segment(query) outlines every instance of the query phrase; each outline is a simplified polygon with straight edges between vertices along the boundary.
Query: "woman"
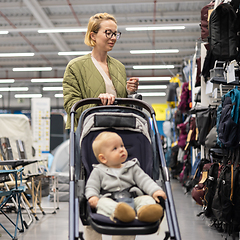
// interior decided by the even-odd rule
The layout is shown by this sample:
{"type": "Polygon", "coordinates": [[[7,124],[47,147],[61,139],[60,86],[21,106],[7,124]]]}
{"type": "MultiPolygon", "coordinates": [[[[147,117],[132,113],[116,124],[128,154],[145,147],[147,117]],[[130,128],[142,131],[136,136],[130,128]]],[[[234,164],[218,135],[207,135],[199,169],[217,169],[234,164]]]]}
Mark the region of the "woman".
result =
{"type": "MultiPolygon", "coordinates": [[[[93,48],[91,53],[74,59],[70,61],[65,70],[63,82],[64,106],[68,116],[66,128],[70,128],[70,110],[74,103],[82,99],[89,98],[100,98],[103,105],[108,105],[113,104],[115,97],[121,98],[125,97],[129,94],[136,92],[139,83],[137,78],[131,78],[127,81],[125,68],[123,64],[117,60],[107,55],[107,53],[112,50],[116,42],[120,37],[121,33],[117,31],[117,21],[112,15],[105,13],[100,13],[91,17],[88,24],[88,28],[85,37],[85,44],[93,48]]],[[[94,105],[86,105],[78,109],[75,120],[77,122],[82,112],[86,109],[94,105]]]]}
{"type": "MultiPolygon", "coordinates": [[[[117,31],[117,21],[112,15],[105,13],[100,13],[91,17],[88,24],[88,28],[85,37],[85,44],[93,48],[91,53],[74,59],[70,61],[65,70],[63,82],[64,106],[68,116],[66,128],[70,128],[70,111],[73,104],[82,99],[89,98],[100,98],[103,105],[108,105],[113,104],[115,97],[122,98],[137,91],[139,82],[137,78],[131,78],[127,81],[125,68],[123,64],[117,60],[107,55],[107,53],[112,50],[116,42],[120,37],[121,33],[117,31]]],[[[88,225],[85,229],[85,240],[101,240],[102,236],[96,232],[88,225]]],[[[77,113],[75,119],[75,127],[81,114],[86,109],[94,105],[85,105],[77,110],[77,113]]],[[[136,236],[113,236],[113,240],[134,240],[136,236]]]]}

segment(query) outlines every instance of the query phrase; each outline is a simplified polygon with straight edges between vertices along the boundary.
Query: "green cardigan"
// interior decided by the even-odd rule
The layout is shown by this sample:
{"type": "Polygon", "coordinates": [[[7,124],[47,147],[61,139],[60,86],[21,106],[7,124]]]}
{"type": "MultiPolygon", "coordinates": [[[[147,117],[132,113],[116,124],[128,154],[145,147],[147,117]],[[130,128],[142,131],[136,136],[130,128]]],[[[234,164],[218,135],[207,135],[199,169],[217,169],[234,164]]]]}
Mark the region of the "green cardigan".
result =
{"type": "MultiPolygon", "coordinates": [[[[106,93],[106,89],[104,80],[102,76],[97,69],[91,59],[91,54],[87,54],[87,55],[75,58],[69,62],[67,66],[64,74],[63,85],[64,107],[68,115],[67,118],[66,129],[70,128],[70,111],[72,106],[78,101],[82,99],[89,98],[96,98],[102,93],[106,93]]],[[[127,81],[125,68],[123,64],[117,60],[107,55],[107,60],[109,71],[110,76],[117,93],[117,97],[120,98],[127,97],[126,82],[127,81]]],[[[90,107],[92,107],[95,105],[86,105],[79,108],[76,115],[75,120],[75,126],[77,126],[78,121],[81,114],[84,110],[90,107]]]]}

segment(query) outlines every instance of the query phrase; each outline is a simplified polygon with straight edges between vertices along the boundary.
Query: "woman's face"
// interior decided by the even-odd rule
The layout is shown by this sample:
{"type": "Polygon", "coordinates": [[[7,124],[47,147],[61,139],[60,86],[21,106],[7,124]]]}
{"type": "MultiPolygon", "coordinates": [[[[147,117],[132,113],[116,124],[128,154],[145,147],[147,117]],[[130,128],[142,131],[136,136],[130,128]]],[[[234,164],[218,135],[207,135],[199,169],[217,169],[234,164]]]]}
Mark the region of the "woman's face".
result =
{"type": "Polygon", "coordinates": [[[117,26],[115,22],[111,20],[106,20],[101,23],[99,31],[96,33],[92,33],[91,37],[92,37],[93,40],[95,40],[96,44],[94,48],[96,48],[102,51],[106,52],[111,51],[115,44],[117,39],[116,40],[116,35],[112,34],[113,33],[117,33],[117,26]]]}

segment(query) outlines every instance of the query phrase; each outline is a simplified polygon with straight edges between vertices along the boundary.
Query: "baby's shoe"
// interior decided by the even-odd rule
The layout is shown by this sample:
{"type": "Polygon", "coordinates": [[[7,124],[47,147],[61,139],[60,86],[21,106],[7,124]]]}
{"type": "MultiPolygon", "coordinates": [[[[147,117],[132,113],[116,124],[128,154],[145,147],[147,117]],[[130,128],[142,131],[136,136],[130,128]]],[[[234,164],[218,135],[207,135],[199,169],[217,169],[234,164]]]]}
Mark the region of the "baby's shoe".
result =
{"type": "Polygon", "coordinates": [[[161,205],[157,204],[151,204],[149,205],[145,205],[140,208],[137,212],[137,216],[139,221],[148,222],[155,222],[162,218],[163,214],[163,209],[161,205]]]}
{"type": "Polygon", "coordinates": [[[126,203],[122,202],[121,202],[119,203],[118,203],[116,207],[114,212],[114,216],[113,217],[118,219],[119,220],[123,222],[132,222],[135,218],[136,214],[134,209],[126,203]]]}

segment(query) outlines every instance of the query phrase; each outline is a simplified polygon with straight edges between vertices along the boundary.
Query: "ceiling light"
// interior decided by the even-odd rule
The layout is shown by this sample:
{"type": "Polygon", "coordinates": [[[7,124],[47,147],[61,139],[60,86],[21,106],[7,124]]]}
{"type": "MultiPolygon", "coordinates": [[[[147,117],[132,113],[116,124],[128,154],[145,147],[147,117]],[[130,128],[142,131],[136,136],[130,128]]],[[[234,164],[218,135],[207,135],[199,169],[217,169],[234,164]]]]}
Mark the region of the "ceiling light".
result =
{"type": "Polygon", "coordinates": [[[63,89],[63,87],[43,87],[43,89],[42,87],[43,91],[62,91],[63,89]]]}
{"type": "Polygon", "coordinates": [[[63,98],[63,94],[55,94],[54,97],[57,98],[63,98]]]}
{"type": "Polygon", "coordinates": [[[2,98],[2,95],[0,93],[0,98],[2,98]]]}
{"type": "Polygon", "coordinates": [[[139,81],[167,81],[171,80],[171,77],[139,77],[139,81]]]}
{"type": "Polygon", "coordinates": [[[51,71],[52,69],[52,67],[24,67],[22,68],[14,68],[11,70],[16,71],[51,71]]]}
{"type": "Polygon", "coordinates": [[[58,55],[85,55],[91,53],[91,51],[73,51],[69,52],[58,52],[58,55]]]}
{"type": "Polygon", "coordinates": [[[77,32],[86,32],[87,30],[87,28],[77,28],[69,29],[71,28],[67,29],[68,28],[64,29],[58,29],[52,28],[54,29],[40,29],[39,28],[38,33],[57,33],[64,32],[62,33],[77,32]]]}
{"type": "Polygon", "coordinates": [[[0,57],[24,57],[33,56],[36,54],[32,53],[0,53],[0,57]]]}
{"type": "Polygon", "coordinates": [[[152,96],[153,97],[166,96],[166,93],[164,92],[151,92],[147,93],[138,93],[145,97],[149,97],[152,96]]]}
{"type": "Polygon", "coordinates": [[[147,27],[128,27],[127,26],[126,31],[146,31],[161,30],[181,30],[185,29],[185,26],[151,26],[151,27],[149,26],[147,27]]]}
{"type": "Polygon", "coordinates": [[[52,82],[50,83],[59,82],[63,82],[63,78],[42,78],[38,79],[31,79],[31,82],[34,83],[49,83],[52,82]]]}
{"type": "Polygon", "coordinates": [[[7,87],[3,88],[5,87],[2,88],[1,86],[0,91],[5,91],[3,92],[10,91],[27,91],[30,89],[27,87],[7,87]]]}
{"type": "Polygon", "coordinates": [[[1,30],[0,33],[1,34],[8,34],[10,32],[8,31],[1,30]]]}
{"type": "Polygon", "coordinates": [[[165,69],[174,68],[174,65],[137,65],[132,67],[134,68],[132,69],[165,69]]]}
{"type": "Polygon", "coordinates": [[[13,79],[0,79],[0,83],[14,83],[16,81],[13,79]]]}
{"type": "Polygon", "coordinates": [[[15,96],[13,97],[18,98],[41,98],[42,96],[42,94],[15,94],[15,96]]]}
{"type": "Polygon", "coordinates": [[[140,85],[142,86],[138,86],[138,90],[147,89],[152,89],[150,90],[155,89],[167,89],[167,85],[140,85]]]}
{"type": "Polygon", "coordinates": [[[162,53],[177,53],[180,51],[177,49],[163,49],[161,50],[130,50],[130,53],[133,54],[147,54],[162,53]]]}

